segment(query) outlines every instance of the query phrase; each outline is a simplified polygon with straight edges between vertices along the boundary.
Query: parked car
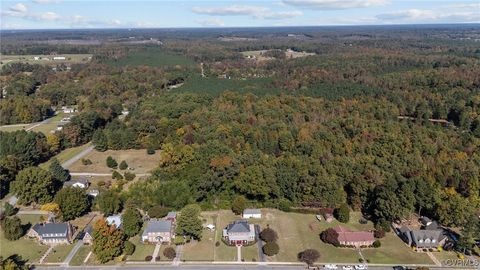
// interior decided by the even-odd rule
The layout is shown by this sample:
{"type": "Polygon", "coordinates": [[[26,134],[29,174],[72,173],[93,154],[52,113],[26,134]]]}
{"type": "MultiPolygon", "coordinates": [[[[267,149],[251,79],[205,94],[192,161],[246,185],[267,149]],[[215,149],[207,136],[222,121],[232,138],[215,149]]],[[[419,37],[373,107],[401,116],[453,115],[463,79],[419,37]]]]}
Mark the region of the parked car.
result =
{"type": "Polygon", "coordinates": [[[353,267],[351,266],[343,266],[342,269],[345,270],[353,270],[353,267]]]}
{"type": "Polygon", "coordinates": [[[328,264],[324,266],[324,269],[332,269],[333,270],[338,269],[337,265],[333,264],[328,264]]]}
{"type": "Polygon", "coordinates": [[[355,268],[357,270],[364,270],[368,269],[367,265],[363,264],[358,264],[360,265],[356,265],[355,268]]]}
{"type": "Polygon", "coordinates": [[[407,268],[403,266],[394,266],[393,269],[396,270],[407,270],[407,268]]]}

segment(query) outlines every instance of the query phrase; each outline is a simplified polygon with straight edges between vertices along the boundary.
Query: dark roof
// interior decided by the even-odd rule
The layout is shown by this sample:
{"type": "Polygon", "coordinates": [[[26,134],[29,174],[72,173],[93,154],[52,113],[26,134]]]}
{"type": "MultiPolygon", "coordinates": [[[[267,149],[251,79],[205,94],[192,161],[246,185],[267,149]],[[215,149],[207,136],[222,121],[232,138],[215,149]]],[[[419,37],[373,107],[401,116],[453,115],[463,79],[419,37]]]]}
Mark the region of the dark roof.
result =
{"type": "Polygon", "coordinates": [[[85,230],[86,235],[87,234],[92,235],[93,229],[94,228],[90,225],[88,225],[85,230]]]}
{"type": "Polygon", "coordinates": [[[420,222],[424,225],[427,225],[431,223],[432,221],[430,218],[423,216],[420,218],[420,222]]]}
{"type": "Polygon", "coordinates": [[[429,230],[437,230],[439,227],[438,223],[435,221],[432,222],[424,227],[426,228],[424,229],[429,230]]]}
{"type": "Polygon", "coordinates": [[[227,232],[232,232],[239,233],[246,232],[250,232],[250,227],[247,221],[245,220],[237,220],[227,226],[227,232]]]}
{"type": "Polygon", "coordinates": [[[31,228],[36,232],[43,238],[52,238],[65,237],[67,236],[69,224],[67,223],[51,223],[41,224],[37,223],[31,228]]]}
{"type": "Polygon", "coordinates": [[[446,236],[444,235],[442,230],[412,230],[411,233],[411,238],[417,248],[419,245],[420,247],[427,246],[434,247],[438,246],[439,242],[443,240],[446,236]]]}
{"type": "Polygon", "coordinates": [[[151,232],[153,233],[164,232],[171,232],[172,224],[173,223],[169,220],[161,220],[151,219],[148,223],[146,228],[143,233],[144,235],[151,232]]]}

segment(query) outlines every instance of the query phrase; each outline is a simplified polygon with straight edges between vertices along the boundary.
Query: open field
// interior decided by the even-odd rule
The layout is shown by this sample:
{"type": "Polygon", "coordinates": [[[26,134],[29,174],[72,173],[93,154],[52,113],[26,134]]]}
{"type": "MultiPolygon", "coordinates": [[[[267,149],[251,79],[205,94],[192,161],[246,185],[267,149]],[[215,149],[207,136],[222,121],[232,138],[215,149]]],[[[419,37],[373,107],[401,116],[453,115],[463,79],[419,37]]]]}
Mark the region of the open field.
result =
{"type": "Polygon", "coordinates": [[[92,249],[91,246],[83,245],[85,246],[80,247],[80,248],[72,259],[70,263],[70,265],[74,266],[78,266],[83,265],[84,260],[85,260],[89,253],[92,249]]]}
{"type": "Polygon", "coordinates": [[[49,263],[59,263],[63,262],[70,252],[74,246],[74,244],[69,244],[71,245],[61,245],[57,246],[51,251],[47,257],[44,262],[49,263]]]}
{"type": "Polygon", "coordinates": [[[18,62],[25,63],[33,64],[50,65],[67,64],[82,63],[86,63],[91,60],[92,54],[63,54],[61,55],[4,55],[0,55],[0,67],[7,64],[12,63],[20,63],[18,62]],[[61,57],[65,57],[65,60],[52,60],[56,56],[61,57]],[[38,57],[38,60],[35,60],[35,57],[38,57]]]}
{"type": "Polygon", "coordinates": [[[119,165],[124,159],[127,163],[129,168],[134,169],[129,171],[137,174],[146,173],[158,166],[160,158],[160,152],[158,151],[153,155],[148,155],[145,149],[138,150],[117,150],[119,151],[110,150],[103,152],[101,152],[94,150],[82,158],[92,160],[92,165],[83,165],[80,159],[69,167],[70,172],[81,172],[104,173],[112,173],[112,169],[106,166],[106,160],[108,156],[112,156],[116,160],[119,165]]]}
{"type": "Polygon", "coordinates": [[[170,91],[188,92],[208,94],[213,96],[217,96],[221,94],[225,91],[229,91],[241,93],[252,93],[258,95],[273,94],[277,94],[281,92],[281,89],[274,88],[271,86],[272,78],[251,78],[243,80],[237,79],[223,79],[212,77],[203,78],[199,76],[192,76],[181,86],[176,89],[170,91]]]}
{"type": "Polygon", "coordinates": [[[145,257],[147,256],[151,256],[152,255],[155,248],[155,245],[151,244],[145,244],[141,243],[141,232],[145,229],[145,225],[139,234],[129,239],[129,241],[133,243],[135,246],[135,250],[133,254],[129,256],[128,256],[127,260],[132,261],[145,261],[145,257]]]}
{"type": "MultiPolygon", "coordinates": [[[[54,157],[58,159],[60,163],[62,163],[70,159],[78,154],[87,148],[91,146],[91,145],[92,144],[88,143],[77,147],[69,148],[62,151],[54,157]]],[[[46,167],[47,169],[50,164],[52,159],[50,159],[50,160],[46,162],[39,165],[40,167],[45,169],[46,167]]]]}
{"type": "Polygon", "coordinates": [[[155,67],[174,66],[178,65],[185,66],[191,66],[196,64],[193,60],[189,59],[182,55],[178,55],[170,52],[166,52],[163,50],[155,48],[150,48],[143,50],[129,53],[127,56],[119,59],[110,59],[104,62],[107,64],[119,67],[124,66],[150,66],[155,67]]]}
{"type": "MultiPolygon", "coordinates": [[[[29,263],[33,263],[38,261],[48,248],[47,246],[38,244],[36,241],[23,237],[15,241],[10,241],[4,238],[3,231],[4,230],[0,230],[0,254],[3,258],[7,258],[13,254],[17,254],[21,256],[25,260],[29,263]]],[[[24,225],[29,223],[32,225],[36,223],[40,220],[40,215],[18,215],[24,225]]]]}
{"type": "Polygon", "coordinates": [[[13,125],[8,125],[0,126],[0,131],[9,132],[11,132],[19,130],[26,129],[32,126],[34,124],[17,124],[13,125]]]}
{"type": "Polygon", "coordinates": [[[50,119],[48,123],[43,124],[39,125],[32,129],[30,130],[32,131],[41,132],[45,134],[46,135],[50,134],[51,132],[56,130],[58,124],[61,123],[61,120],[66,117],[70,117],[74,115],[72,114],[66,114],[62,112],[58,112],[56,115],[51,118],[50,119]]]}

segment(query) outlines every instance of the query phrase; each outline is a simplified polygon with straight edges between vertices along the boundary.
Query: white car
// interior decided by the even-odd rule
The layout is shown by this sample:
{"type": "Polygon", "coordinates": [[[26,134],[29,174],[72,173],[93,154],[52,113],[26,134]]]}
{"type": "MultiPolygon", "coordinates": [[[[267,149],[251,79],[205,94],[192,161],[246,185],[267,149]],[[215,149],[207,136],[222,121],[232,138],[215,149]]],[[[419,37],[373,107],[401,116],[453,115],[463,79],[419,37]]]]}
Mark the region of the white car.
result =
{"type": "Polygon", "coordinates": [[[355,268],[357,270],[364,270],[368,269],[367,265],[361,264],[360,265],[356,265],[355,268]]]}
{"type": "Polygon", "coordinates": [[[328,264],[324,266],[324,269],[332,269],[333,270],[338,269],[337,265],[333,264],[328,264]]]}
{"type": "Polygon", "coordinates": [[[342,269],[345,270],[353,270],[353,267],[351,266],[343,266],[342,269]]]}

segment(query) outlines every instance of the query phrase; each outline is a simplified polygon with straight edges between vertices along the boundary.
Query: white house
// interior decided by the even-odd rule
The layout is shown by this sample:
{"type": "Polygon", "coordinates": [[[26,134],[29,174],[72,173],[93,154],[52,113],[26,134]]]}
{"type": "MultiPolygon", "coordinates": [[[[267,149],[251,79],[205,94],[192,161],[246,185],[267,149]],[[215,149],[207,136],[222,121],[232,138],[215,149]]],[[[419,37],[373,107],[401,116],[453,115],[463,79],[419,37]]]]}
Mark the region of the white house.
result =
{"type": "Polygon", "coordinates": [[[67,114],[71,113],[74,113],[76,111],[75,108],[72,107],[62,106],[62,111],[65,113],[69,113],[67,114]]]}
{"type": "Polygon", "coordinates": [[[115,225],[115,226],[118,230],[119,226],[120,228],[122,223],[122,219],[121,215],[111,215],[113,216],[108,216],[106,219],[106,223],[111,226],[111,225],[115,225]]]}
{"type": "Polygon", "coordinates": [[[246,219],[252,218],[256,218],[260,219],[262,217],[261,210],[259,209],[245,209],[243,212],[243,213],[242,217],[246,219]]]}
{"type": "Polygon", "coordinates": [[[53,57],[53,60],[63,60],[67,59],[63,56],[57,56],[53,57]]]}
{"type": "Polygon", "coordinates": [[[71,186],[71,187],[75,187],[84,189],[88,187],[89,185],[89,184],[88,180],[81,178],[83,179],[72,180],[65,182],[64,183],[64,187],[71,186]]]}

